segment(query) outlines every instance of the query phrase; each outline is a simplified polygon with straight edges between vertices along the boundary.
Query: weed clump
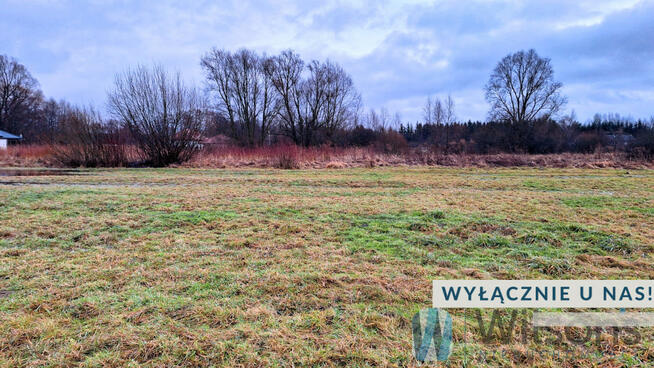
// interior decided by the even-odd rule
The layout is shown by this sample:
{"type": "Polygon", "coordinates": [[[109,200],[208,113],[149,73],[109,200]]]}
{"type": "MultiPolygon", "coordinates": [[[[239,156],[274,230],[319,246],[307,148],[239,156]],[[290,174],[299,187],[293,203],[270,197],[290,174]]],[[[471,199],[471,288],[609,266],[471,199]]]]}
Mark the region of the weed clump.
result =
{"type": "Polygon", "coordinates": [[[426,217],[433,220],[443,219],[445,218],[445,214],[443,211],[439,210],[434,210],[436,211],[432,211],[426,214],[426,217]]]}
{"type": "Polygon", "coordinates": [[[541,244],[558,247],[562,247],[562,242],[558,239],[552,234],[545,232],[536,232],[534,233],[526,234],[520,237],[520,241],[526,244],[532,245],[533,244],[541,244]]]}
{"type": "Polygon", "coordinates": [[[634,253],[634,246],[630,243],[624,240],[614,236],[607,235],[607,236],[594,237],[590,237],[590,242],[597,246],[604,251],[608,252],[621,253],[626,255],[634,253]]]}
{"type": "Polygon", "coordinates": [[[430,226],[428,223],[417,221],[418,222],[413,222],[408,225],[408,229],[412,231],[425,231],[429,230],[430,226]]]}
{"type": "Polygon", "coordinates": [[[278,156],[276,167],[276,168],[285,169],[299,169],[300,167],[299,163],[295,155],[285,152],[278,156]]]}
{"type": "Polygon", "coordinates": [[[473,244],[478,247],[485,248],[494,248],[505,247],[510,245],[510,241],[506,238],[502,236],[483,233],[477,236],[477,237],[473,239],[473,244]]]}
{"type": "Polygon", "coordinates": [[[531,259],[528,264],[527,267],[533,270],[535,270],[547,275],[555,277],[559,277],[567,274],[571,271],[573,267],[573,263],[568,259],[566,258],[556,259],[542,256],[538,256],[531,259]]]}
{"type": "Polygon", "coordinates": [[[336,161],[331,161],[326,164],[326,168],[331,169],[344,169],[346,166],[346,164],[342,162],[336,161]]]}

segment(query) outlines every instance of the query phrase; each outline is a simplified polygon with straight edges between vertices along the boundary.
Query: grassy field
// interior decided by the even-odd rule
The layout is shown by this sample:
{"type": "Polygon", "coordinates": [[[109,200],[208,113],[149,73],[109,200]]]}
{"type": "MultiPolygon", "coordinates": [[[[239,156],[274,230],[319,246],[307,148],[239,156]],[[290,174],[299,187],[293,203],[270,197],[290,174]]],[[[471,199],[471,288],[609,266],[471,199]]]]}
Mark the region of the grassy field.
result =
{"type": "MultiPolygon", "coordinates": [[[[654,279],[654,170],[510,169],[454,169],[378,168],[335,170],[222,170],[160,169],[86,170],[71,176],[0,176],[0,366],[236,366],[414,366],[410,319],[420,309],[431,307],[431,280],[452,278],[543,279],[565,278],[654,279]]],[[[638,346],[611,344],[607,333],[594,356],[572,360],[555,354],[558,348],[531,343],[486,345],[479,341],[478,327],[471,313],[453,309],[455,348],[447,366],[541,366],[546,367],[645,366],[654,359],[652,331],[646,331],[638,346]],[[481,359],[474,351],[507,353],[481,359]]]]}

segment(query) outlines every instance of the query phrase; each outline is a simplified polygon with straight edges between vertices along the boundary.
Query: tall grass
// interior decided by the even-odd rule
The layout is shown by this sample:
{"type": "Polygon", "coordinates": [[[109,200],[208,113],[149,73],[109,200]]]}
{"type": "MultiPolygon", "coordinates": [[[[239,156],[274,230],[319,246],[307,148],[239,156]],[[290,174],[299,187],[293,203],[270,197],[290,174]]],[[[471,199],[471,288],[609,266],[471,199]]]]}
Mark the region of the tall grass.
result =
{"type": "Polygon", "coordinates": [[[11,145],[5,150],[0,150],[0,166],[18,167],[41,166],[51,166],[53,163],[52,154],[53,156],[53,147],[49,145],[11,145]]]}
{"type": "Polygon", "coordinates": [[[459,167],[549,167],[562,168],[567,167],[590,168],[654,168],[654,162],[650,160],[634,160],[621,153],[587,154],[573,153],[533,155],[529,154],[443,154],[426,149],[416,148],[399,153],[388,153],[369,147],[351,147],[347,148],[329,147],[301,147],[289,145],[252,148],[231,147],[202,151],[194,158],[183,165],[193,167],[270,167],[290,169],[295,168],[333,168],[389,166],[436,166],[459,167]]]}
{"type": "MultiPolygon", "coordinates": [[[[372,147],[301,147],[293,145],[277,145],[251,148],[230,146],[219,148],[206,148],[181,166],[203,168],[249,167],[295,169],[394,166],[498,167],[545,167],[562,168],[566,167],[587,168],[654,168],[654,160],[634,159],[622,153],[585,154],[573,153],[533,155],[523,154],[444,154],[431,151],[427,149],[416,148],[400,153],[386,153],[376,150],[372,147]]],[[[56,153],[67,149],[66,146],[32,145],[14,145],[0,152],[0,166],[20,167],[43,166],[68,166],[72,165],[56,159],[56,153]]],[[[124,157],[116,167],[142,163],[143,158],[137,147],[130,145],[124,145],[120,156],[124,157]]]]}
{"type": "Polygon", "coordinates": [[[138,148],[132,145],[102,145],[91,151],[82,149],[78,146],[74,145],[31,145],[13,145],[8,147],[7,150],[0,150],[0,166],[11,167],[77,167],[81,166],[88,167],[102,166],[109,167],[118,167],[140,162],[143,156],[138,148]],[[81,155],[82,151],[86,155],[81,155]]]}
{"type": "Polygon", "coordinates": [[[356,163],[374,159],[376,154],[372,148],[345,148],[324,146],[320,147],[302,147],[294,145],[278,145],[274,146],[254,147],[228,147],[204,150],[186,164],[187,166],[198,167],[271,167],[287,169],[302,168],[313,168],[324,167],[328,164],[334,164],[342,162],[356,163]]]}
{"type": "Polygon", "coordinates": [[[29,145],[11,145],[7,147],[7,150],[0,150],[0,156],[7,157],[12,157],[27,158],[38,159],[46,157],[52,154],[52,146],[48,145],[39,145],[31,144],[29,145]]]}
{"type": "Polygon", "coordinates": [[[66,167],[124,167],[135,161],[129,159],[129,153],[133,151],[133,148],[127,145],[119,144],[105,144],[98,143],[94,144],[80,144],[62,145],[55,147],[53,156],[57,162],[66,167]]]}

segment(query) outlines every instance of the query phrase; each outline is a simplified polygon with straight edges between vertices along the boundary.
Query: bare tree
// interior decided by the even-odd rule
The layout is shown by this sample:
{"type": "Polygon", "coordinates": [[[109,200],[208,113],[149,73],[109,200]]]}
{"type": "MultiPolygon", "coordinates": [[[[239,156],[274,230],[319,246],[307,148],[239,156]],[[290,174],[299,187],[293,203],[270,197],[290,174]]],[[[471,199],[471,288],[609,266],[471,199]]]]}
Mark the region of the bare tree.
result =
{"type": "Polygon", "coordinates": [[[365,116],[365,120],[366,126],[370,129],[375,130],[379,130],[380,124],[381,126],[380,118],[379,114],[373,109],[370,109],[368,113],[365,116]]]}
{"type": "Polygon", "coordinates": [[[401,124],[401,115],[397,112],[392,115],[386,107],[381,107],[378,113],[375,109],[370,109],[368,113],[364,117],[365,124],[367,128],[383,133],[391,130],[398,129],[401,124]]]}
{"type": "Polygon", "coordinates": [[[314,134],[322,129],[330,137],[337,129],[346,127],[348,123],[354,120],[360,109],[360,96],[356,90],[350,76],[338,65],[328,61],[321,63],[314,60],[308,66],[309,75],[304,84],[305,115],[306,129],[302,144],[307,145],[314,144],[314,134]]]}
{"type": "Polygon", "coordinates": [[[454,101],[449,93],[444,103],[443,112],[443,122],[448,125],[450,125],[456,122],[457,116],[456,118],[455,105],[454,101]]]}
{"type": "Polygon", "coordinates": [[[566,98],[559,94],[562,84],[554,80],[554,74],[549,58],[542,58],[532,49],[526,52],[520,51],[506,56],[498,63],[485,87],[485,99],[492,105],[488,116],[494,120],[508,121],[514,124],[530,122],[539,118],[548,118],[556,114],[566,102],[566,98]]]}
{"type": "Polygon", "coordinates": [[[433,105],[432,101],[431,96],[428,96],[424,106],[423,109],[423,120],[425,124],[432,124],[433,122],[433,105]]]}
{"type": "Polygon", "coordinates": [[[105,123],[98,112],[91,108],[72,107],[60,102],[60,110],[57,114],[59,117],[57,122],[58,128],[53,138],[58,144],[52,144],[55,159],[66,166],[103,167],[110,167],[125,166],[128,162],[127,155],[124,145],[114,141],[117,134],[115,127],[105,123]]]}
{"type": "Polygon", "coordinates": [[[198,140],[202,130],[204,110],[203,102],[194,88],[185,86],[179,73],[169,74],[160,65],[150,68],[139,66],[135,69],[129,70],[116,76],[114,89],[109,95],[109,108],[112,114],[127,127],[151,164],[155,166],[162,166],[187,160],[198,150],[198,140]]]}
{"type": "Polygon", "coordinates": [[[304,96],[302,75],[305,67],[304,61],[299,56],[290,50],[286,50],[279,55],[268,59],[265,65],[265,71],[272,82],[275,89],[279,97],[278,103],[279,107],[278,112],[281,131],[294,141],[297,144],[301,144],[305,133],[306,126],[304,110],[304,96]]]}
{"type": "Polygon", "coordinates": [[[392,119],[390,113],[386,107],[382,107],[380,110],[380,127],[379,127],[381,131],[385,131],[391,128],[392,123],[392,119]]]}
{"type": "Polygon", "coordinates": [[[43,99],[36,80],[31,75],[23,65],[18,63],[16,60],[5,55],[0,55],[0,129],[10,131],[17,134],[30,128],[25,125],[31,121],[38,110],[43,99]]]}
{"type": "Polygon", "coordinates": [[[207,77],[208,82],[213,93],[217,94],[220,102],[217,104],[218,112],[224,116],[229,122],[233,137],[237,137],[237,129],[236,104],[234,101],[234,89],[232,73],[232,64],[233,62],[231,54],[223,50],[213,49],[210,53],[202,58],[201,63],[207,77]]]}
{"type": "Polygon", "coordinates": [[[270,67],[270,62],[266,57],[262,57],[249,50],[243,49],[233,53],[223,50],[214,49],[204,56],[201,63],[209,82],[210,89],[217,98],[219,112],[227,118],[232,128],[232,135],[248,145],[263,144],[276,117],[279,106],[273,82],[266,70],[270,67]]]}
{"type": "Polygon", "coordinates": [[[431,96],[429,96],[423,108],[423,119],[425,124],[431,124],[440,125],[444,123],[446,113],[445,108],[439,97],[436,97],[432,100],[431,96]]]}
{"type": "Polygon", "coordinates": [[[313,61],[307,64],[291,50],[284,51],[280,55],[268,58],[247,50],[241,50],[235,53],[215,49],[202,58],[202,66],[206,74],[210,89],[217,98],[219,111],[230,123],[233,135],[248,144],[262,144],[275,123],[281,133],[288,136],[297,144],[308,146],[325,138],[329,139],[335,131],[357,121],[360,104],[360,98],[349,75],[339,65],[329,62],[313,61]]]}
{"type": "Polygon", "coordinates": [[[63,101],[58,102],[53,99],[49,99],[42,104],[41,113],[42,111],[41,122],[38,127],[38,131],[35,138],[37,138],[39,142],[55,143],[57,138],[57,133],[61,128],[66,117],[68,117],[72,109],[70,105],[67,102],[63,101]]]}
{"type": "Polygon", "coordinates": [[[316,143],[316,135],[321,132],[329,136],[337,130],[357,120],[360,107],[360,96],[356,91],[350,77],[341,67],[334,63],[313,61],[306,65],[300,57],[291,50],[287,50],[281,54],[270,59],[265,70],[270,77],[279,97],[278,103],[279,107],[278,113],[281,131],[296,143],[306,146],[316,143]]]}
{"type": "Polygon", "coordinates": [[[393,114],[393,119],[391,123],[391,129],[398,130],[400,127],[402,123],[402,120],[401,115],[399,112],[395,112],[394,116],[393,114]]]}
{"type": "Polygon", "coordinates": [[[445,118],[445,114],[442,102],[441,102],[440,98],[436,97],[434,101],[433,112],[433,116],[432,120],[434,124],[439,125],[443,124],[445,118]]]}
{"type": "Polygon", "coordinates": [[[444,135],[443,152],[447,154],[450,153],[450,142],[452,125],[456,123],[455,103],[450,94],[448,94],[444,104],[443,111],[444,131],[444,135]]]}

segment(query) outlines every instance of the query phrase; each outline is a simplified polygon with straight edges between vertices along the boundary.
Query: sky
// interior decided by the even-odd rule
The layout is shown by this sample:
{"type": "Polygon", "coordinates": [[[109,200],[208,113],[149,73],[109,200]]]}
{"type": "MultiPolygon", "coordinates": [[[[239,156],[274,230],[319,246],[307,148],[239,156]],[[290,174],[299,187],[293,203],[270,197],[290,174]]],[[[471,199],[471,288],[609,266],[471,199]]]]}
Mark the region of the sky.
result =
{"type": "Polygon", "coordinates": [[[562,113],[574,111],[579,120],[586,121],[596,113],[617,113],[635,118],[654,117],[654,0],[641,0],[453,1],[253,1],[77,0],[0,0],[0,53],[14,57],[27,68],[39,82],[45,95],[79,104],[105,107],[107,93],[112,87],[115,74],[135,65],[159,63],[172,70],[180,71],[187,81],[202,87],[204,80],[199,59],[213,47],[234,50],[248,48],[271,55],[291,47],[305,59],[328,59],[342,65],[351,75],[367,109],[386,107],[391,113],[399,112],[404,121],[413,122],[422,118],[422,108],[428,96],[453,96],[459,120],[486,120],[488,109],[482,90],[497,62],[508,53],[533,48],[542,56],[550,58],[557,80],[564,84],[562,91],[570,100],[562,113]]]}

